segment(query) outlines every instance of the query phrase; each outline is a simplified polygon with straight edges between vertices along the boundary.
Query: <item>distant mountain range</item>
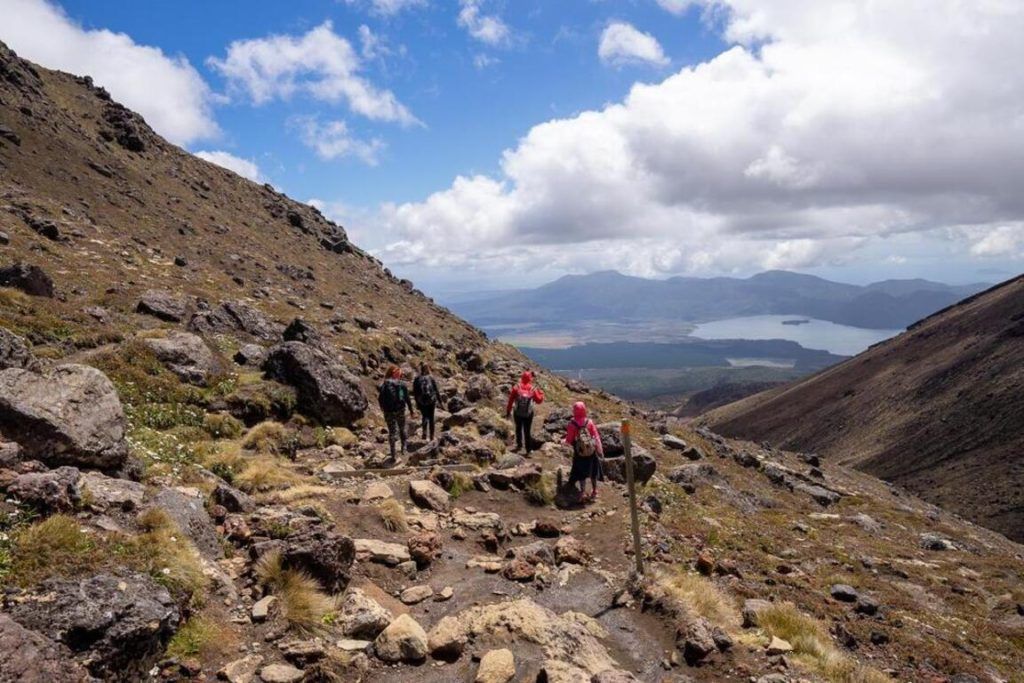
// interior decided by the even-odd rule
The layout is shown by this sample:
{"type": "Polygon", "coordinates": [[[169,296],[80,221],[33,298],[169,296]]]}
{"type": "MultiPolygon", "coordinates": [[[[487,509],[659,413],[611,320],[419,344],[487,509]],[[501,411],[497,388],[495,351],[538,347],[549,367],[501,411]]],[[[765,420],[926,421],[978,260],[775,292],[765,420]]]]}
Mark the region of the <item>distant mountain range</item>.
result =
{"type": "Polygon", "coordinates": [[[529,322],[551,323],[556,321],[569,323],[587,320],[634,321],[666,319],[699,322],[737,317],[772,314],[806,316],[856,327],[878,329],[899,329],[975,293],[988,288],[988,284],[949,285],[920,279],[888,280],[863,286],[833,282],[819,277],[783,271],[768,271],[744,279],[727,277],[707,278],[684,277],[656,280],[627,276],[613,270],[584,275],[566,276],[538,288],[505,292],[468,300],[450,301],[450,305],[458,314],[482,327],[529,322]]]}

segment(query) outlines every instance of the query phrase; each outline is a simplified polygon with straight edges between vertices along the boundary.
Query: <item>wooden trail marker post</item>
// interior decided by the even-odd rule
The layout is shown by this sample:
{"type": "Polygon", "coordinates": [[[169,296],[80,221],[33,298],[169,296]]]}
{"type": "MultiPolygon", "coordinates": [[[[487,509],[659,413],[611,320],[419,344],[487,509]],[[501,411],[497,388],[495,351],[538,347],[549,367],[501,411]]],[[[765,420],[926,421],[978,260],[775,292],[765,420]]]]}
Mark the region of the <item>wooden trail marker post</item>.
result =
{"type": "Polygon", "coordinates": [[[622,419],[620,430],[623,442],[626,474],[630,512],[633,546],[636,572],[638,576],[644,576],[643,561],[641,551],[638,514],[636,502],[635,482],[631,446],[631,424],[629,419],[622,419]]]}

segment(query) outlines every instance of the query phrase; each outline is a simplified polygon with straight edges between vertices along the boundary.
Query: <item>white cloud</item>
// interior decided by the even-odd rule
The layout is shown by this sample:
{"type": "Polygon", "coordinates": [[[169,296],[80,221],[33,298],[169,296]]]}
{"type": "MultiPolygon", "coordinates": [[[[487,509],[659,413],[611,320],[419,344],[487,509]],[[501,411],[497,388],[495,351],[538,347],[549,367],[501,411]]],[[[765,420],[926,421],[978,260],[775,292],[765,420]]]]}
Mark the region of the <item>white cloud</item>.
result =
{"type": "Polygon", "coordinates": [[[486,0],[460,0],[460,9],[457,20],[458,24],[468,32],[470,36],[479,41],[494,46],[508,43],[511,37],[511,31],[501,18],[494,14],[485,14],[481,9],[486,0]]]}
{"type": "Polygon", "coordinates": [[[603,63],[619,66],[630,64],[644,63],[659,66],[664,66],[670,63],[657,39],[651,35],[640,31],[630,24],[623,22],[615,22],[608,25],[601,34],[598,50],[598,54],[603,63]]]}
{"type": "Polygon", "coordinates": [[[348,5],[367,5],[372,13],[380,16],[389,17],[394,16],[405,10],[427,6],[427,0],[344,0],[348,5]]]}
{"type": "Polygon", "coordinates": [[[381,253],[394,264],[437,264],[500,268],[523,261],[626,268],[637,273],[729,270],[848,262],[861,249],[908,234],[937,235],[937,231],[968,224],[972,231],[954,231],[978,255],[1021,252],[1024,96],[1024,4],[1009,0],[962,3],[954,0],[850,1],[840,6],[815,0],[706,0],[703,4],[723,19],[719,27],[733,46],[707,61],[682,69],[657,84],[636,84],[622,102],[535,126],[501,157],[500,174],[459,178],[423,201],[383,207],[377,234],[391,236],[381,253]]]}
{"type": "Polygon", "coordinates": [[[695,4],[695,0],[656,0],[657,4],[670,13],[678,15],[682,14],[691,6],[695,4]]]}
{"type": "Polygon", "coordinates": [[[360,51],[363,59],[370,61],[390,54],[390,50],[379,35],[375,33],[366,25],[361,25],[358,30],[361,48],[360,51]]]}
{"type": "Polygon", "coordinates": [[[219,134],[212,112],[210,89],[199,74],[183,56],[166,56],[159,48],[137,44],[127,35],[106,30],[87,30],[73,21],[57,6],[45,0],[0,0],[0,38],[21,56],[46,67],[92,77],[95,83],[107,89],[115,99],[142,115],[157,132],[172,142],[183,145],[219,134]]]}
{"type": "Polygon", "coordinates": [[[255,104],[262,104],[277,98],[287,99],[297,93],[304,93],[318,100],[332,103],[345,102],[352,111],[371,119],[411,125],[419,122],[391,91],[377,88],[359,73],[362,67],[359,57],[349,41],[335,33],[331,22],[327,21],[301,36],[273,35],[265,38],[235,41],[229,44],[225,58],[209,58],[209,64],[226,78],[232,90],[244,92],[255,104]]]}
{"type": "Polygon", "coordinates": [[[255,161],[242,158],[225,151],[217,150],[211,151],[201,151],[195,152],[195,156],[215,164],[232,171],[243,177],[256,182],[263,182],[263,178],[258,166],[255,161]]]}
{"type": "Polygon", "coordinates": [[[483,53],[474,54],[473,61],[474,65],[478,70],[482,70],[500,63],[500,60],[492,56],[483,53]]]}
{"type": "Polygon", "coordinates": [[[289,121],[289,126],[297,130],[303,143],[315,151],[318,157],[325,160],[333,160],[353,156],[360,159],[369,165],[377,165],[379,155],[385,145],[380,139],[364,140],[352,136],[345,121],[338,120],[321,123],[316,117],[295,117],[289,121]]]}

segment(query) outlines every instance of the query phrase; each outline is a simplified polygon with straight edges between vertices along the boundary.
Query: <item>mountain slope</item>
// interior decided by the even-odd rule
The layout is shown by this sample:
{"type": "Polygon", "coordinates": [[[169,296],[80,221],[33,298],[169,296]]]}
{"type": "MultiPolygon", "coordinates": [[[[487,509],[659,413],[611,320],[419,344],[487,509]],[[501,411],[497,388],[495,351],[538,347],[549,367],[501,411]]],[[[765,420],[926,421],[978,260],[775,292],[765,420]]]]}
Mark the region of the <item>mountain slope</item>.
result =
{"type": "Polygon", "coordinates": [[[1019,277],[959,303],[913,325],[907,332],[872,348],[854,358],[797,383],[757,395],[708,414],[702,420],[724,435],[769,441],[787,447],[818,452],[904,486],[931,501],[1019,540],[1024,539],[1024,277],[1019,277]]]}
{"type": "Polygon", "coordinates": [[[717,437],[534,367],[512,347],[494,342],[390,275],[311,208],[201,161],[166,143],[86,80],[32,66],[0,48],[0,393],[0,681],[282,680],[423,683],[475,680],[490,651],[509,649],[518,681],[655,683],[780,681],[1015,680],[1024,651],[1024,548],[870,477],[828,462],[717,437]],[[385,366],[398,364],[407,375],[421,361],[431,362],[442,393],[437,440],[409,439],[410,454],[398,464],[389,457],[384,415],[372,401],[385,366]],[[571,404],[582,398],[602,426],[608,478],[597,501],[583,505],[557,483],[569,469],[563,438],[571,404]],[[536,409],[537,448],[528,459],[508,452],[513,429],[502,413],[510,383],[531,367],[549,398],[536,409]],[[648,574],[634,581],[619,420],[631,418],[640,492],[641,552],[648,574]],[[792,640],[788,656],[772,638],[792,640]]]}
{"type": "Polygon", "coordinates": [[[898,329],[981,289],[987,285],[953,286],[921,280],[893,280],[862,286],[837,283],[813,276],[782,271],[769,271],[745,279],[676,277],[665,280],[651,280],[607,272],[565,277],[532,290],[523,290],[452,304],[457,313],[482,326],[534,322],[550,324],[592,320],[627,321],[671,319],[696,322],[734,317],[768,314],[804,315],[842,324],[874,329],[898,329]]]}

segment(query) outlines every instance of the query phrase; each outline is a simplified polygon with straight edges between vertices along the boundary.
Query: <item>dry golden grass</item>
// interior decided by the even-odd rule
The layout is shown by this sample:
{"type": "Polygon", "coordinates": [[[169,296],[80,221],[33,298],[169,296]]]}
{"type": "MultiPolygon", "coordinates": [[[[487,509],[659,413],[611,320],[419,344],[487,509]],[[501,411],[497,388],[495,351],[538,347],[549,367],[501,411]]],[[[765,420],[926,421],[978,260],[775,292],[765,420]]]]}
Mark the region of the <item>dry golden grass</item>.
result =
{"type": "Polygon", "coordinates": [[[387,531],[392,532],[405,531],[408,527],[405,510],[401,503],[391,497],[380,503],[377,507],[377,510],[383,525],[387,531]]]}
{"type": "Polygon", "coordinates": [[[256,572],[261,584],[280,600],[284,617],[292,628],[306,632],[317,631],[324,627],[329,615],[337,609],[337,599],[323,592],[316,581],[306,573],[297,570],[284,568],[279,553],[271,553],[261,558],[257,565],[256,572]]]}
{"type": "Polygon", "coordinates": [[[657,577],[657,582],[669,594],[696,614],[707,619],[711,623],[728,631],[738,628],[741,622],[740,614],[732,598],[709,579],[699,574],[681,570],[661,572],[657,577]]]}
{"type": "Polygon", "coordinates": [[[282,423],[267,421],[258,424],[251,428],[242,441],[242,447],[247,450],[251,450],[263,455],[276,455],[288,453],[288,443],[291,438],[291,433],[282,423]]]}
{"type": "Polygon", "coordinates": [[[336,494],[338,489],[328,486],[309,484],[299,484],[291,487],[259,494],[256,500],[262,504],[274,504],[291,505],[299,503],[310,502],[326,498],[336,494]]]}
{"type": "Polygon", "coordinates": [[[527,485],[524,492],[527,500],[534,505],[543,506],[553,505],[556,494],[556,484],[554,472],[544,472],[536,482],[527,485]]]}
{"type": "Polygon", "coordinates": [[[214,439],[234,439],[240,437],[244,430],[244,426],[242,422],[230,415],[218,413],[205,414],[203,421],[203,430],[214,439]]]}
{"type": "Polygon", "coordinates": [[[890,679],[878,671],[862,665],[835,647],[827,631],[821,623],[802,612],[789,602],[773,605],[759,614],[759,622],[768,636],[775,636],[787,641],[793,646],[795,659],[822,675],[827,680],[836,683],[884,683],[890,679]]]}
{"type": "Polygon", "coordinates": [[[209,582],[204,572],[200,555],[190,540],[164,511],[158,508],[150,508],[139,515],[138,522],[145,531],[137,536],[127,538],[114,549],[124,558],[125,563],[140,571],[148,573],[171,590],[198,597],[209,582]]]}
{"type": "Polygon", "coordinates": [[[97,567],[103,562],[104,556],[98,539],[83,531],[78,522],[67,515],[57,514],[22,530],[15,536],[11,558],[11,567],[8,580],[23,587],[33,585],[47,578],[79,574],[97,567]]]}
{"type": "Polygon", "coordinates": [[[274,457],[261,457],[246,461],[243,470],[233,476],[234,482],[239,488],[251,493],[262,492],[289,488],[302,483],[302,477],[293,471],[283,466],[274,457]]]}
{"type": "Polygon", "coordinates": [[[453,499],[457,499],[464,493],[473,490],[474,486],[473,479],[466,472],[452,472],[453,480],[448,492],[453,499]]]}
{"type": "Polygon", "coordinates": [[[237,637],[226,625],[213,618],[198,614],[190,618],[175,634],[168,644],[165,656],[182,658],[189,657],[197,657],[203,659],[228,653],[237,646],[237,637]]]}

